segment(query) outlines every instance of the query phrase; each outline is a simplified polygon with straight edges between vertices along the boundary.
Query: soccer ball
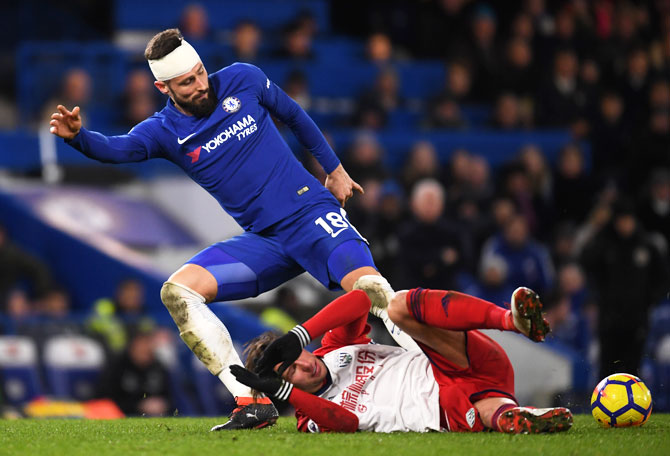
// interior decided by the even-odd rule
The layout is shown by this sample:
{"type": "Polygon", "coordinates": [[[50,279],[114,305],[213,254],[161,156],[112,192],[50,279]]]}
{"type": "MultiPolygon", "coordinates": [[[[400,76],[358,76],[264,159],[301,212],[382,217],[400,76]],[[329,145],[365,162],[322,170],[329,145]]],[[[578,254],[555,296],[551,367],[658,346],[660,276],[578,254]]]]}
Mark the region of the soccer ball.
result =
{"type": "Polygon", "coordinates": [[[613,427],[619,427],[640,426],[646,422],[652,412],[652,398],[649,390],[642,380],[635,376],[623,373],[617,373],[609,376],[600,381],[593,391],[591,402],[592,415],[601,426],[606,428],[613,427]]]}

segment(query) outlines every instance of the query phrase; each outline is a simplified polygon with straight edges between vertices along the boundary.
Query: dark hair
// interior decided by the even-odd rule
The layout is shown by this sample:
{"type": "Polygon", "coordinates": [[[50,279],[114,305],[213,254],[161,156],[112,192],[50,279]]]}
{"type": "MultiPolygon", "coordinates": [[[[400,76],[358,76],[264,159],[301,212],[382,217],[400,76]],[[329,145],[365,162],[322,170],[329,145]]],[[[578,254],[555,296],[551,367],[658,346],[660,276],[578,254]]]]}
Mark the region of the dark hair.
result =
{"type": "Polygon", "coordinates": [[[162,31],[153,36],[147,45],[143,56],[148,60],[156,60],[164,57],[181,45],[183,37],[179,29],[177,28],[173,28],[162,31]]]}
{"type": "MultiPolygon", "coordinates": [[[[246,343],[244,353],[246,355],[245,368],[252,372],[256,372],[256,364],[267,347],[275,340],[279,338],[282,335],[273,331],[267,331],[246,343]]],[[[254,400],[258,398],[260,392],[252,389],[252,396],[254,400]]]]}

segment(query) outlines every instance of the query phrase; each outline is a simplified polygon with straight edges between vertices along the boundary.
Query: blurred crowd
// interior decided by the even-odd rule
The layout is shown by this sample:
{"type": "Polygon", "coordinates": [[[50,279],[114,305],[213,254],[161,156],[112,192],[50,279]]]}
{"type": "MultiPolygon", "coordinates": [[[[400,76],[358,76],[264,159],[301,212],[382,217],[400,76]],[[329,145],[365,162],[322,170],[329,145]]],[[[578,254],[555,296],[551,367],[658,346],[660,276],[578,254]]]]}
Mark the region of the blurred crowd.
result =
{"type": "MultiPolygon", "coordinates": [[[[333,29],[363,42],[364,58],[380,68],[369,89],[344,104],[334,125],[356,128],[357,134],[346,150],[332,144],[350,175],[365,188],[365,194],[351,199],[346,207],[350,220],[369,241],[377,266],[396,289],[420,287],[459,290],[504,306],[517,286],[530,286],[542,295],[552,327],[550,342],[567,347],[600,368],[600,375],[638,371],[649,334],[649,315],[655,306],[670,304],[670,0],[636,1],[596,0],[489,2],[470,0],[399,1],[366,1],[351,19],[351,2],[331,2],[333,29]],[[573,141],[566,143],[553,163],[539,145],[528,143],[502,165],[493,167],[488,156],[461,147],[445,162],[433,143],[420,139],[407,150],[400,169],[389,168],[385,150],[376,133],[388,127],[389,116],[404,109],[418,114],[417,131],[462,130],[474,127],[463,111],[473,107],[485,107],[484,129],[521,132],[550,127],[570,130],[573,141]],[[440,60],[447,66],[445,82],[428,100],[409,100],[400,95],[400,79],[393,65],[420,59],[440,60]]],[[[320,33],[313,17],[306,11],[276,34],[261,29],[250,17],[222,35],[213,29],[205,7],[194,3],[184,9],[179,27],[192,44],[225,42],[230,50],[229,61],[260,62],[270,59],[307,62],[316,57],[313,43],[320,33]]],[[[0,297],[6,315],[4,332],[30,333],[30,322],[37,318],[55,322],[68,312],[67,291],[52,286],[47,268],[12,244],[0,231],[0,297]]],[[[120,283],[117,296],[95,302],[77,328],[60,327],[58,331],[82,331],[99,339],[119,360],[109,375],[120,375],[124,365],[140,370],[133,352],[146,347],[147,322],[142,322],[136,283],[120,283]]],[[[114,121],[128,128],[160,109],[163,103],[146,68],[129,73],[123,94],[114,108],[122,117],[114,121]]],[[[94,101],[91,75],[80,68],[64,74],[61,92],[46,104],[45,114],[57,103],[85,108],[94,101]]],[[[266,320],[286,329],[305,316],[291,289],[283,289],[266,320]]],[[[278,84],[309,112],[319,101],[310,94],[308,78],[298,69],[278,84]]],[[[312,158],[303,156],[305,166],[323,180],[323,172],[312,158]]],[[[139,364],[154,366],[146,357],[139,364]]],[[[49,332],[39,329],[38,340],[49,332]]],[[[149,413],[136,408],[128,413],[149,413]]],[[[154,411],[160,403],[146,405],[154,411]]]]}

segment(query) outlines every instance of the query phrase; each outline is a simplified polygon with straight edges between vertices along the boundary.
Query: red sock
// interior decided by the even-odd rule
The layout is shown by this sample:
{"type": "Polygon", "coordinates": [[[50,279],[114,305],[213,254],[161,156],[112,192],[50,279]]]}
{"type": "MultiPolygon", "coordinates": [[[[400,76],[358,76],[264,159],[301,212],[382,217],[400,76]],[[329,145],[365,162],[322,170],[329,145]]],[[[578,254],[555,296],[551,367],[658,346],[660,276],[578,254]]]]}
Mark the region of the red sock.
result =
{"type": "Polygon", "coordinates": [[[267,404],[272,404],[271,400],[268,397],[264,396],[260,397],[254,399],[253,397],[235,397],[235,400],[238,407],[243,407],[252,403],[267,404]]]}
{"type": "Polygon", "coordinates": [[[504,309],[484,300],[454,291],[432,290],[418,288],[410,290],[406,298],[406,303],[408,311],[418,322],[437,327],[452,330],[492,329],[507,330],[515,330],[510,310],[504,309]]]}
{"type": "Polygon", "coordinates": [[[517,407],[517,405],[508,403],[500,406],[494,413],[492,417],[491,428],[495,431],[500,432],[500,429],[498,425],[498,420],[501,414],[508,410],[512,408],[517,407]]]}

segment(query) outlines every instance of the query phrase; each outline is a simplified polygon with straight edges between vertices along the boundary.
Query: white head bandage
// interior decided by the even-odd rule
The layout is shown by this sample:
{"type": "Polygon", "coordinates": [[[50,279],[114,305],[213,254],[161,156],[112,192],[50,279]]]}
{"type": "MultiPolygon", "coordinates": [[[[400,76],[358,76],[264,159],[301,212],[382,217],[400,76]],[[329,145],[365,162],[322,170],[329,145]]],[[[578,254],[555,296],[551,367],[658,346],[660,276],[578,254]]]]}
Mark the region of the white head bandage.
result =
{"type": "Polygon", "coordinates": [[[156,80],[161,81],[166,81],[187,73],[198,63],[202,61],[195,50],[186,40],[182,39],[181,45],[165,56],[159,59],[148,61],[151,70],[156,80]]]}

